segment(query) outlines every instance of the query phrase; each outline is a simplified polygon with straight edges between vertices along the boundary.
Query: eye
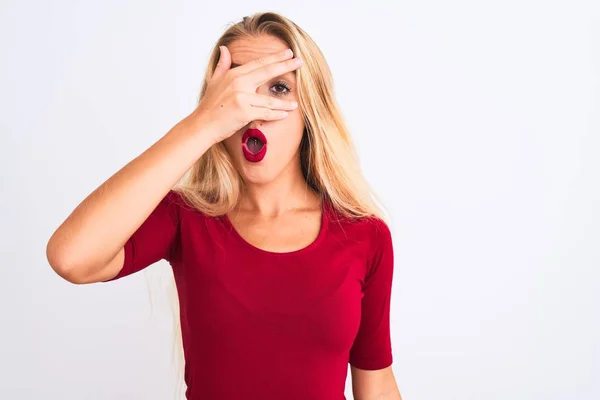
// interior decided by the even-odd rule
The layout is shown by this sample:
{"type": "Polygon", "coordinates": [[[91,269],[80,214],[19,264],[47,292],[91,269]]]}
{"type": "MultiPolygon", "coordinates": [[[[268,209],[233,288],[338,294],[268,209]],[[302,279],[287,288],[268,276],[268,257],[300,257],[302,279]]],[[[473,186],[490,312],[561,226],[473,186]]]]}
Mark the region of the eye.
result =
{"type": "Polygon", "coordinates": [[[275,82],[277,83],[270,88],[274,88],[277,90],[272,90],[276,96],[281,96],[288,95],[291,91],[290,85],[287,82],[283,81],[282,81],[275,82]]]}

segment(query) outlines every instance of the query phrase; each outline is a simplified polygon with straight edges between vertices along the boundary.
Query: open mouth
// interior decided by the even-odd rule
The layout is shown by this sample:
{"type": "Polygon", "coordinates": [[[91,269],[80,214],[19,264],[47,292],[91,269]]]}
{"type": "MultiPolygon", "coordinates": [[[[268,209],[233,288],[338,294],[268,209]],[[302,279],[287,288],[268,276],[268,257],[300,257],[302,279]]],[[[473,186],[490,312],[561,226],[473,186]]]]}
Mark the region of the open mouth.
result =
{"type": "Polygon", "coordinates": [[[255,137],[250,137],[246,142],[246,146],[250,152],[254,154],[258,154],[260,150],[264,147],[264,143],[259,139],[255,137]]]}
{"type": "Polygon", "coordinates": [[[244,134],[242,138],[242,147],[243,153],[246,159],[251,162],[257,162],[261,161],[264,157],[266,153],[267,147],[267,143],[266,138],[260,130],[256,129],[248,129],[244,134]]]}

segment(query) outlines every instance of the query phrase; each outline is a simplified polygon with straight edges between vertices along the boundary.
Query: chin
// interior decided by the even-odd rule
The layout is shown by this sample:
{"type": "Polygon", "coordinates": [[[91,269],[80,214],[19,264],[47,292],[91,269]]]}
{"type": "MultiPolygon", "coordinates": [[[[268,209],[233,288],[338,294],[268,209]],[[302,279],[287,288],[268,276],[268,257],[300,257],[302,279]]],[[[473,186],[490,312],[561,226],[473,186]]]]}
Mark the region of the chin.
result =
{"type": "Polygon", "coordinates": [[[258,163],[251,163],[244,160],[242,155],[242,159],[238,165],[238,170],[241,176],[245,183],[253,184],[258,185],[266,184],[274,180],[277,175],[277,173],[273,168],[269,168],[269,164],[267,160],[264,160],[258,163]]]}

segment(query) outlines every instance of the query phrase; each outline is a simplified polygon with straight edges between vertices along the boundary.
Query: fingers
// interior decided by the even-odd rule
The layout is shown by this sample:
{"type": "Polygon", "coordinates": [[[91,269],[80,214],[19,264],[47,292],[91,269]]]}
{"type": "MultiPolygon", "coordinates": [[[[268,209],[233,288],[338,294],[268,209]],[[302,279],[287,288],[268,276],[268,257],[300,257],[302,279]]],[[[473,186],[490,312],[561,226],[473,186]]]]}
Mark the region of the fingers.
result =
{"type": "Polygon", "coordinates": [[[248,111],[249,118],[252,120],[263,120],[267,121],[272,120],[278,120],[287,117],[289,111],[295,110],[298,106],[297,102],[288,100],[279,99],[265,95],[243,93],[245,97],[244,102],[248,102],[251,106],[248,111]]]}
{"type": "Polygon", "coordinates": [[[288,49],[260,58],[254,60],[240,66],[234,69],[240,74],[247,74],[261,67],[271,64],[283,61],[289,59],[293,56],[292,50],[288,48],[288,49]]]}
{"type": "Polygon", "coordinates": [[[217,65],[212,76],[213,78],[217,79],[224,75],[230,68],[231,64],[231,56],[227,47],[225,46],[219,46],[220,50],[219,56],[219,60],[217,65]]]}
{"type": "Polygon", "coordinates": [[[258,87],[271,79],[297,69],[303,64],[303,60],[299,58],[293,58],[295,59],[286,60],[271,64],[267,64],[251,71],[247,76],[253,86],[258,87]]]}
{"type": "Polygon", "coordinates": [[[290,100],[278,99],[270,96],[257,94],[248,94],[247,100],[251,106],[258,107],[273,109],[278,110],[288,110],[290,111],[295,109],[299,106],[296,101],[290,100]]]}
{"type": "Polygon", "coordinates": [[[266,121],[275,120],[279,120],[287,117],[289,111],[279,110],[275,110],[267,108],[259,107],[250,107],[251,110],[248,112],[249,120],[259,120],[266,121]]]}

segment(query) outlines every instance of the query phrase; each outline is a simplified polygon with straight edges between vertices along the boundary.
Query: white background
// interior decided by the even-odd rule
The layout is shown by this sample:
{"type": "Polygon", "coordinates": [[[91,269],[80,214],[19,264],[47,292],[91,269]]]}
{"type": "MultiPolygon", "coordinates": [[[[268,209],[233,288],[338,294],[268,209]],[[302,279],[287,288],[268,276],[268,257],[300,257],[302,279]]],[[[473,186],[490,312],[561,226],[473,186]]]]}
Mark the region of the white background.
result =
{"type": "MultiPolygon", "coordinates": [[[[373,1],[366,2],[184,1],[10,1],[0,5],[0,160],[1,164],[0,399],[173,399],[175,373],[171,364],[171,314],[165,293],[169,277],[168,264],[161,262],[134,276],[113,283],[77,286],[60,279],[47,264],[44,247],[50,235],[84,197],[188,114],[195,105],[211,47],[228,24],[259,10],[279,11],[307,30],[324,52],[333,71],[338,98],[358,146],[364,170],[392,213],[396,257],[392,312],[395,375],[405,400],[600,399],[600,6],[592,1],[373,1]],[[149,286],[161,295],[150,300],[149,286]]],[[[351,398],[349,377],[346,395],[351,398]]]]}

